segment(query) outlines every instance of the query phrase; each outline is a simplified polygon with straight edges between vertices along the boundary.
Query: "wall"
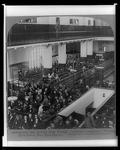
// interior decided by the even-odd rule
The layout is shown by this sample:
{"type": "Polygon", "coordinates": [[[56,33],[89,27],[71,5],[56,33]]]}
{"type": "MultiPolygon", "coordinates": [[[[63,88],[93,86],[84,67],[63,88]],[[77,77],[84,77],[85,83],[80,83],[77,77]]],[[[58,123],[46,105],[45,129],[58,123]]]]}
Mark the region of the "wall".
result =
{"type": "Polygon", "coordinates": [[[56,17],[49,17],[49,24],[54,24],[55,26],[56,22],[56,17]]]}
{"type": "Polygon", "coordinates": [[[37,24],[56,24],[56,17],[38,17],[37,20],[37,24]]]}
{"type": "Polygon", "coordinates": [[[102,22],[100,19],[95,19],[95,26],[101,26],[102,22]]]}
{"type": "Polygon", "coordinates": [[[108,23],[107,23],[103,21],[101,23],[102,26],[109,26],[108,23]]]}
{"type": "Polygon", "coordinates": [[[88,20],[90,20],[91,25],[90,26],[93,26],[93,21],[94,19],[93,18],[85,17],[85,25],[87,25],[88,27],[88,20]]]}
{"type": "MultiPolygon", "coordinates": [[[[28,57],[29,56],[28,53],[28,48],[17,48],[19,49],[14,49],[8,50],[8,54],[10,66],[11,65],[19,63],[26,62],[29,60],[28,57]]],[[[57,45],[53,45],[52,54],[52,56],[56,55],[58,55],[58,46],[57,45]]],[[[58,56],[54,56],[56,57],[58,56]]]]}
{"type": "Polygon", "coordinates": [[[84,95],[70,105],[58,114],[64,116],[68,116],[74,111],[77,113],[84,115],[85,115],[85,111],[87,106],[91,104],[94,100],[94,89],[89,90],[85,95],[84,95]]]}
{"type": "Polygon", "coordinates": [[[115,47],[114,49],[114,42],[112,41],[104,41],[106,42],[102,41],[93,41],[93,50],[95,53],[99,52],[99,48],[104,47],[102,46],[106,46],[106,50],[107,52],[112,51],[114,51],[115,47]]]}
{"type": "Polygon", "coordinates": [[[37,24],[49,24],[49,18],[47,17],[38,17],[37,20],[37,24]]]}
{"type": "Polygon", "coordinates": [[[28,61],[28,49],[26,48],[17,48],[19,49],[14,49],[8,50],[8,54],[9,60],[10,65],[19,63],[28,61]]]}
{"type": "Polygon", "coordinates": [[[92,106],[93,108],[97,108],[105,101],[114,94],[114,90],[98,89],[96,89],[98,88],[94,89],[94,102],[92,106]],[[105,97],[103,97],[103,93],[105,93],[105,97]]]}
{"type": "Polygon", "coordinates": [[[70,19],[78,19],[79,21],[79,25],[88,25],[88,20],[91,20],[91,25],[93,25],[93,20],[95,19],[88,17],[76,17],[72,16],[70,17],[60,17],[60,24],[63,25],[69,25],[70,23],[70,19]]]}
{"type": "Polygon", "coordinates": [[[60,17],[60,25],[69,25],[70,23],[70,18],[66,17],[60,17]]]}

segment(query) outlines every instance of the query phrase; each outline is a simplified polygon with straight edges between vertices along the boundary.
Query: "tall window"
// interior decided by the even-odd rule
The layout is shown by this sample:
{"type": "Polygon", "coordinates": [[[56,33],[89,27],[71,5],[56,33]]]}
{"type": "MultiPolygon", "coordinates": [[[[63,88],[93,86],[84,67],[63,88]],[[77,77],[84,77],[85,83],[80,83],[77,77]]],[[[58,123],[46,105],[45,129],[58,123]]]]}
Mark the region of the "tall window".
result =
{"type": "Polygon", "coordinates": [[[77,26],[79,24],[79,20],[78,19],[74,19],[76,20],[74,21],[77,26]]]}
{"type": "Polygon", "coordinates": [[[70,24],[78,25],[79,24],[79,20],[77,19],[70,19],[70,24]]]}
{"type": "Polygon", "coordinates": [[[70,19],[70,24],[74,24],[74,20],[72,19],[70,19]]]}
{"type": "Polygon", "coordinates": [[[90,26],[91,25],[91,21],[89,19],[88,21],[88,25],[90,26]]]}

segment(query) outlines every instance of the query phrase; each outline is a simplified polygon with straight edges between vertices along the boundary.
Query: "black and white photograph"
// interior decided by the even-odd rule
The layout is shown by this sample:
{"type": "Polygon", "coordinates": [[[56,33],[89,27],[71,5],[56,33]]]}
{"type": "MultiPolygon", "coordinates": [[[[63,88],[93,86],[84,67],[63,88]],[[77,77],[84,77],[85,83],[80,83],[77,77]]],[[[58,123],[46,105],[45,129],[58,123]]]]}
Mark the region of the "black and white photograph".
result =
{"type": "Polygon", "coordinates": [[[105,5],[69,6],[10,6],[4,5],[4,57],[5,61],[4,72],[5,77],[4,82],[5,87],[4,102],[4,130],[6,135],[4,138],[6,145],[8,146],[9,141],[22,141],[26,142],[37,141],[51,141],[55,143],[59,139],[62,143],[66,140],[90,140],[117,139],[116,132],[116,52],[115,5],[105,5]]]}

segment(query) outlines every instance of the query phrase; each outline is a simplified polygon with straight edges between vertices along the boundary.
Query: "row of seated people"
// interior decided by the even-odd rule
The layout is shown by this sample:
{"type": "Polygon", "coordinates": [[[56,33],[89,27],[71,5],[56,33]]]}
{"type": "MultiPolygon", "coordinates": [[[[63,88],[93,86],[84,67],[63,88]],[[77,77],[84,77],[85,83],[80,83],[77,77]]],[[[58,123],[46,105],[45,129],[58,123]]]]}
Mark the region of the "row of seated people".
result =
{"type": "Polygon", "coordinates": [[[99,80],[97,81],[96,82],[95,86],[100,87],[101,86],[105,88],[115,88],[115,82],[114,81],[110,82],[109,80],[103,80],[102,85],[101,84],[99,80]]]}
{"type": "MultiPolygon", "coordinates": [[[[52,72],[50,75],[50,73],[46,75],[43,75],[42,79],[44,82],[53,84],[61,80],[62,80],[61,78],[62,78],[61,76],[60,78],[57,73],[52,72]]],[[[83,67],[82,68],[81,75],[86,71],[92,68],[93,66],[93,64],[88,64],[87,62],[82,64],[83,67]]],[[[64,76],[65,72],[63,72],[63,78],[64,80],[64,77],[67,76],[67,78],[70,74],[67,72],[66,71],[66,75],[65,74],[64,76]]],[[[35,83],[33,82],[35,81],[31,82],[31,83],[35,83]]],[[[70,67],[71,67],[71,66],[70,65],[70,67]]],[[[54,69],[54,68],[53,67],[53,69],[54,69]]],[[[84,77],[84,76],[83,75],[83,77],[84,77]]],[[[13,87],[13,89],[14,89],[14,88],[13,87]]]]}
{"type": "Polygon", "coordinates": [[[65,119],[65,120],[61,117],[60,116],[56,117],[53,121],[50,121],[50,122],[46,129],[48,130],[51,129],[73,129],[78,128],[80,124],[78,119],[72,117],[72,115],[70,115],[70,116],[65,119]]]}
{"type": "Polygon", "coordinates": [[[24,114],[18,114],[14,112],[15,113],[8,112],[8,129],[34,129],[38,128],[38,126],[42,123],[42,119],[41,121],[37,114],[33,115],[31,113],[23,115],[24,114]]]}
{"type": "Polygon", "coordinates": [[[56,118],[52,121],[50,122],[48,127],[45,129],[68,129],[83,128],[97,128],[96,122],[95,121],[93,117],[92,117],[90,112],[88,112],[84,117],[83,122],[81,122],[83,123],[79,122],[79,120],[73,117],[71,116],[73,115],[71,115],[65,119],[66,120],[60,119],[58,122],[56,118]],[[81,125],[82,124],[82,127],[80,127],[81,125]]]}
{"type": "MultiPolygon", "coordinates": [[[[105,113],[101,115],[97,114],[96,113],[93,117],[89,111],[86,116],[85,114],[85,119],[81,128],[106,128],[115,127],[115,117],[113,118],[112,116],[112,119],[110,115],[110,117],[105,115],[105,113]]],[[[109,112],[107,111],[106,111],[107,113],[109,112]]]]}
{"type": "MultiPolygon", "coordinates": [[[[52,115],[58,112],[63,108],[70,104],[71,102],[75,100],[81,95],[79,91],[75,89],[70,89],[60,84],[58,88],[53,87],[52,88],[50,84],[47,84],[43,82],[43,84],[39,83],[35,84],[32,86],[30,83],[25,85],[26,86],[22,89],[21,90],[19,94],[18,92],[18,100],[8,102],[8,107],[10,112],[13,113],[15,112],[20,113],[26,114],[30,113],[34,114],[38,114],[38,117],[43,119],[44,118],[43,116],[46,112],[47,110],[47,115],[52,115]]],[[[87,86],[83,83],[82,82],[82,94],[88,90],[86,87],[87,86]],[[84,85],[84,88],[83,87],[84,85]],[[84,92],[83,90],[84,89],[84,92]]]]}
{"type": "MultiPolygon", "coordinates": [[[[60,71],[58,70],[59,71],[54,71],[55,70],[53,67],[53,72],[50,74],[50,73],[47,75],[43,77],[45,78],[53,83],[57,83],[55,82],[60,81],[67,77],[71,75],[72,73],[73,72],[67,70],[72,70],[73,68],[71,65],[68,69],[68,66],[66,70],[61,69],[60,71]]],[[[90,69],[94,67],[94,64],[90,63],[90,65],[88,62],[85,62],[81,64],[80,62],[81,66],[81,67],[79,71],[81,71],[81,75],[82,74],[90,69]]]]}
{"type": "Polygon", "coordinates": [[[101,108],[103,109],[100,113],[98,110],[97,114],[102,116],[115,117],[115,106],[107,106],[105,105],[101,108]]]}
{"type": "MultiPolygon", "coordinates": [[[[67,61],[67,62],[64,69],[63,68],[59,69],[58,67],[56,70],[56,66],[59,66],[58,61],[57,61],[53,64],[57,64],[55,65],[54,65],[52,69],[52,73],[48,73],[47,75],[43,75],[43,78],[47,79],[46,80],[51,82],[54,83],[61,80],[62,79],[70,75],[70,69],[73,69],[73,66],[70,61],[67,61]]],[[[76,64],[74,67],[75,70],[75,67],[76,66],[77,66],[77,70],[79,71],[80,69],[83,73],[84,72],[94,67],[94,60],[93,63],[90,62],[86,60],[85,61],[81,63],[79,60],[81,58],[76,58],[76,61],[74,61],[75,63],[76,64]]],[[[32,77],[35,78],[36,78],[36,76],[32,77]]],[[[40,68],[37,68],[34,70],[38,69],[40,68]]],[[[38,78],[39,80],[39,75],[38,78]]],[[[41,77],[42,79],[42,76],[41,77]]]]}
{"type": "MultiPolygon", "coordinates": [[[[61,71],[67,70],[67,69],[72,67],[73,65],[73,61],[74,63],[74,69],[78,70],[83,67],[84,64],[87,69],[89,66],[89,69],[93,67],[95,66],[93,65],[99,64],[101,63],[97,57],[89,59],[88,58],[82,62],[81,63],[81,58],[77,57],[77,54],[76,57],[75,56],[73,60],[73,56],[71,56],[67,57],[66,64],[64,67],[64,69],[61,69],[59,66],[58,60],[55,61],[52,67],[53,72],[58,74],[58,76],[60,72],[61,74],[61,71]]],[[[23,72],[20,70],[19,71],[19,75],[21,76],[25,76],[30,77],[30,75],[33,76],[35,74],[41,73],[41,69],[36,67],[35,69],[34,67],[34,69],[23,72]]]]}
{"type": "Polygon", "coordinates": [[[100,108],[102,109],[98,110],[98,111],[95,115],[95,117],[94,115],[95,121],[96,123],[98,128],[104,128],[115,127],[115,99],[116,98],[112,97],[103,105],[104,106],[100,108]]]}
{"type": "MultiPolygon", "coordinates": [[[[61,69],[59,66],[59,64],[57,60],[55,61],[52,67],[53,72],[56,74],[58,74],[59,77],[61,73],[62,72],[62,70],[64,75],[64,70],[68,70],[69,67],[70,69],[73,65],[73,63],[72,56],[71,56],[67,58],[66,64],[64,68],[65,69],[61,69]]],[[[35,68],[31,70],[27,70],[23,72],[22,70],[18,70],[19,78],[25,77],[23,78],[27,78],[26,77],[28,78],[31,77],[31,79],[34,75],[38,74],[39,75],[41,74],[42,75],[41,71],[42,73],[41,69],[36,67],[37,68],[35,68]]],[[[84,61],[84,62],[81,63],[80,58],[75,57],[74,60],[74,69],[78,70],[83,67],[83,65],[87,68],[89,69],[93,67],[94,65],[94,60],[91,64],[91,60],[90,62],[89,59],[84,61]]]]}
{"type": "Polygon", "coordinates": [[[102,87],[113,88],[115,88],[115,82],[114,81],[110,82],[109,80],[103,80],[103,82],[102,87]]]}
{"type": "Polygon", "coordinates": [[[96,114],[94,117],[97,129],[98,128],[111,128],[116,126],[116,123],[115,118],[112,118],[104,116],[100,116],[96,114]]]}

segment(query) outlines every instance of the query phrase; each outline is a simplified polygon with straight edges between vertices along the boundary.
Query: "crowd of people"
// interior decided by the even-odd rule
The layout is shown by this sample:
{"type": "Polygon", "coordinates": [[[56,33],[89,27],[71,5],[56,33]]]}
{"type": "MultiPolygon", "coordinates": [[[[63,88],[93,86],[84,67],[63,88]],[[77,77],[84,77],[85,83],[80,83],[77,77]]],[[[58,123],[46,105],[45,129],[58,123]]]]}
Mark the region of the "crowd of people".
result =
{"type": "Polygon", "coordinates": [[[71,115],[64,120],[62,117],[58,116],[52,121],[50,122],[46,129],[73,129],[78,128],[80,124],[78,119],[72,117],[72,115],[71,115]]]}
{"type": "MultiPolygon", "coordinates": [[[[59,84],[59,85],[60,86],[56,87],[52,84],[52,81],[58,82],[60,79],[59,74],[60,70],[58,67],[58,63],[57,61],[53,68],[52,67],[52,72],[47,74],[48,75],[43,75],[42,80],[35,83],[27,82],[19,91],[17,90],[12,89],[12,94],[13,96],[17,96],[17,100],[15,101],[8,101],[8,128],[13,129],[26,129],[41,128],[41,124],[52,117],[52,116],[56,114],[64,108],[68,106],[72,101],[74,101],[87,91],[89,90],[90,86],[90,85],[86,83],[84,79],[78,79],[79,83],[77,87],[73,88],[67,87],[67,86],[63,84],[59,84]]],[[[88,70],[94,67],[94,63],[88,62],[89,61],[82,62],[82,63],[77,60],[79,58],[75,58],[75,66],[79,65],[82,71],[82,77],[84,77],[84,73],[88,70]]],[[[68,118],[64,124],[64,126],[71,126],[69,122],[71,121],[68,118]]],[[[67,60],[66,69],[67,71],[69,66],[70,68],[71,66],[71,62],[67,60]]],[[[23,72],[19,71],[19,76],[22,77],[22,73],[23,72]]],[[[52,121],[52,126],[54,126],[52,121]]],[[[52,128],[51,126],[50,124],[50,128],[52,128]]],[[[107,85],[102,85],[105,86],[107,85]]],[[[62,122],[61,125],[63,124],[62,122]]]]}
{"type": "Polygon", "coordinates": [[[39,124],[47,120],[52,116],[57,113],[62,109],[69,105],[70,103],[80,97],[82,93],[87,91],[89,88],[87,85],[86,87],[84,83],[82,80],[80,81],[81,85],[82,86],[81,91],[77,89],[78,90],[68,88],[64,85],[60,84],[58,88],[55,87],[50,84],[46,83],[44,77],[42,83],[39,82],[32,85],[29,83],[24,86],[20,91],[16,93],[16,95],[18,99],[15,101],[8,101],[8,126],[10,128],[34,128],[34,124],[36,123],[39,124]],[[32,117],[32,120],[33,126],[29,127],[29,124],[32,124],[27,122],[29,122],[32,117]],[[23,124],[28,124],[28,125],[23,126],[25,125],[23,124]],[[85,88],[82,87],[84,86],[85,88]],[[84,92],[83,90],[84,88],[84,92]]]}
{"type": "Polygon", "coordinates": [[[98,128],[104,128],[115,127],[115,106],[108,106],[110,107],[105,107],[101,113],[100,114],[98,113],[97,112],[95,116],[94,116],[96,124],[98,128]]]}
{"type": "MultiPolygon", "coordinates": [[[[52,80],[56,80],[55,81],[60,79],[60,74],[63,73],[63,75],[65,71],[68,71],[69,74],[70,71],[68,70],[73,69],[74,69],[78,71],[84,67],[83,71],[84,69],[84,71],[90,69],[94,67],[94,63],[95,65],[96,63],[95,59],[86,59],[83,61],[76,55],[73,60],[73,56],[68,56],[66,62],[66,64],[61,68],[58,62],[58,60],[57,60],[53,63],[52,68],[50,72],[46,74],[44,74],[45,76],[52,80]]],[[[36,68],[38,67],[34,68],[30,70],[29,69],[24,71],[22,69],[18,70],[18,74],[21,81],[22,80],[28,78],[32,78],[33,76],[38,74],[40,78],[40,74],[42,74],[43,69],[44,71],[43,67],[41,68],[36,68]]],[[[99,60],[98,63],[99,65],[99,60]]],[[[42,79],[42,76],[41,77],[42,79]]]]}

